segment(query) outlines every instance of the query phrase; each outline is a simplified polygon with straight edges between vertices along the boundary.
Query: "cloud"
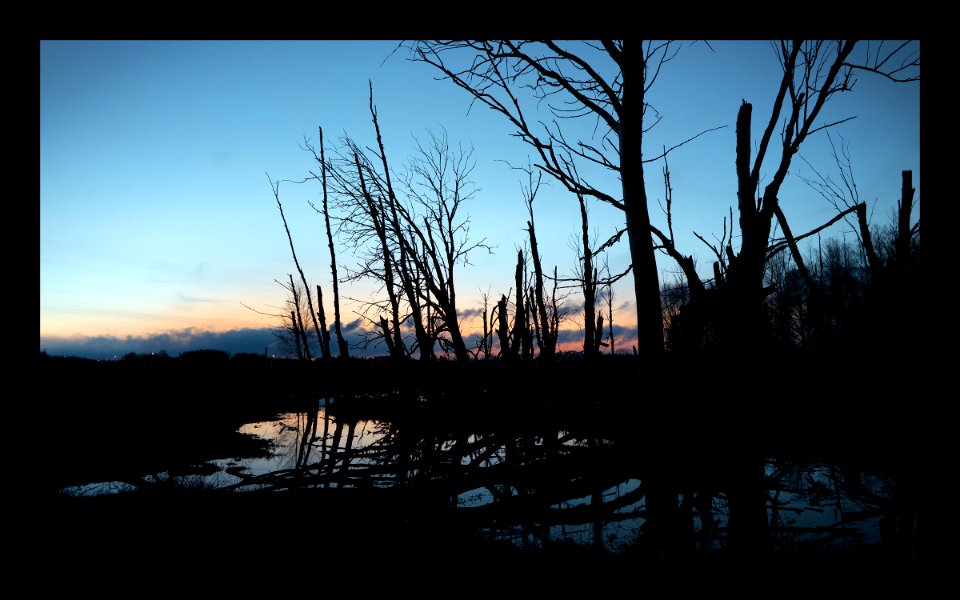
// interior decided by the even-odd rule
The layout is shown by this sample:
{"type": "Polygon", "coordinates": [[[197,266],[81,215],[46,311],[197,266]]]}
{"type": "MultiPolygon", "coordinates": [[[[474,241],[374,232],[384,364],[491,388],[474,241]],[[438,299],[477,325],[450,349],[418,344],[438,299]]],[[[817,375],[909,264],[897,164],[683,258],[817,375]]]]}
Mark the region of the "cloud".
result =
{"type": "MultiPolygon", "coordinates": [[[[140,354],[165,351],[171,355],[176,356],[190,350],[209,349],[223,350],[231,354],[248,352],[260,354],[265,351],[269,354],[285,355],[289,352],[274,334],[275,328],[244,328],[218,332],[189,328],[146,335],[119,337],[107,335],[100,336],[40,337],[40,349],[52,355],[77,356],[95,359],[112,359],[132,352],[140,354]]],[[[371,343],[365,350],[358,350],[367,331],[358,320],[345,324],[342,330],[350,349],[351,356],[371,356],[387,352],[382,342],[371,343]]],[[[317,356],[321,355],[312,327],[309,334],[311,339],[311,352],[317,356]]],[[[331,325],[331,351],[335,356],[338,352],[336,338],[331,325]]]]}
{"type": "MultiPolygon", "coordinates": [[[[119,337],[111,336],[40,337],[40,349],[52,355],[77,356],[95,359],[110,359],[130,353],[144,354],[165,351],[174,357],[191,350],[210,349],[222,350],[232,354],[247,352],[261,354],[265,349],[268,354],[289,355],[293,353],[292,348],[288,348],[274,336],[275,328],[247,328],[216,332],[189,328],[147,335],[119,337]]],[[[376,340],[361,350],[364,338],[371,330],[363,326],[361,319],[343,325],[342,330],[352,357],[386,355],[386,348],[382,340],[376,340]]],[[[558,343],[561,348],[572,349],[582,345],[583,332],[575,327],[559,331],[558,343]]],[[[629,350],[629,345],[635,343],[635,329],[614,325],[618,351],[629,350]]],[[[472,333],[465,336],[465,344],[472,351],[481,337],[479,333],[472,333]]],[[[314,356],[321,355],[312,327],[309,334],[311,339],[311,351],[314,356]]],[[[339,352],[335,334],[331,326],[331,352],[335,355],[339,352]]],[[[409,344],[413,343],[412,335],[405,334],[404,338],[409,344]]],[[[498,344],[494,334],[494,347],[498,344]]]]}
{"type": "Polygon", "coordinates": [[[189,350],[208,349],[224,350],[233,354],[244,352],[262,353],[266,347],[270,351],[275,345],[277,341],[270,328],[247,328],[216,332],[188,328],[149,335],[118,337],[112,336],[40,337],[40,348],[50,354],[78,356],[101,359],[107,359],[133,352],[144,353],[165,351],[173,356],[189,350]]]}
{"type": "MultiPolygon", "coordinates": [[[[613,329],[617,352],[625,351],[629,350],[631,345],[636,344],[636,332],[635,328],[622,326],[615,323],[613,329]]],[[[583,330],[578,328],[571,329],[561,329],[558,334],[558,346],[567,350],[579,348],[582,348],[584,336],[583,330]]],[[[608,323],[604,323],[603,339],[606,343],[609,332],[608,323]]]]}
{"type": "Polygon", "coordinates": [[[362,323],[364,322],[359,318],[352,321],[344,323],[341,323],[341,332],[345,334],[349,332],[358,331],[363,331],[362,323]]]}
{"type": "Polygon", "coordinates": [[[467,319],[475,317],[482,317],[484,312],[483,307],[479,307],[470,309],[458,310],[458,316],[462,319],[467,319]]]}

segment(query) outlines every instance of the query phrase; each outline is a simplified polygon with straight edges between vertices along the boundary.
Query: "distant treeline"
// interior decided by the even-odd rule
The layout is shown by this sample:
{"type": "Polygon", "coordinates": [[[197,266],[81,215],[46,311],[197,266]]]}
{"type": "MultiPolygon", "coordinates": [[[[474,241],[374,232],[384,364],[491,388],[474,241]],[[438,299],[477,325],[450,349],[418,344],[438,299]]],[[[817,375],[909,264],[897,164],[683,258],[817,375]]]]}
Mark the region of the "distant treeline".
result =
{"type": "MultiPolygon", "coordinates": [[[[835,237],[813,238],[799,265],[783,251],[767,260],[764,277],[764,312],[759,327],[764,348],[774,350],[800,349],[817,350],[825,349],[907,351],[919,347],[925,322],[915,314],[921,298],[921,259],[919,226],[902,228],[898,223],[910,222],[908,214],[885,226],[855,230],[852,241],[835,237]]],[[[688,353],[712,347],[734,346],[730,339],[738,335],[738,323],[729,321],[735,311],[728,304],[723,276],[719,275],[703,297],[693,301],[689,286],[683,280],[663,287],[667,349],[688,353]]]]}

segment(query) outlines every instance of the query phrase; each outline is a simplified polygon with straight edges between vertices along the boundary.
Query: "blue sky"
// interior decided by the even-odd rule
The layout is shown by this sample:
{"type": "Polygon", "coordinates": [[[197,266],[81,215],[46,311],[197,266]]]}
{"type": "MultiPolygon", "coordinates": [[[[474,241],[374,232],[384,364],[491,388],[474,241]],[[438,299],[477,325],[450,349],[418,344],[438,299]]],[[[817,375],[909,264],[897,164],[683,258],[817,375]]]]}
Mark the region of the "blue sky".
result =
{"type": "MultiPolygon", "coordinates": [[[[495,296],[511,288],[517,246],[524,244],[525,211],[520,193],[521,174],[502,162],[525,165],[529,149],[513,138],[505,120],[480,105],[467,114],[469,97],[449,82],[435,81],[431,67],[407,61],[407,53],[391,41],[42,41],[40,47],[40,347],[81,348],[92,339],[117,351],[149,349],[150,336],[175,334],[186,350],[194,336],[208,346],[214,335],[273,327],[277,321],[245,309],[240,302],[269,313],[284,302],[284,292],[275,282],[294,269],[265,171],[275,179],[301,179],[313,165],[311,156],[297,148],[305,135],[315,142],[318,126],[323,126],[328,149],[345,132],[364,145],[374,141],[367,105],[368,80],[372,81],[387,150],[397,166],[413,154],[414,137],[444,126],[452,139],[474,145],[477,165],[472,178],[481,190],[468,209],[474,233],[497,247],[494,256],[477,255],[458,277],[461,308],[475,307],[488,287],[495,296]]],[[[779,65],[767,41],[684,44],[677,58],[665,67],[649,98],[664,119],[645,139],[646,155],[709,128],[727,124],[670,155],[674,200],[674,226],[681,251],[699,256],[703,274],[710,270],[709,251],[691,233],[720,234],[722,219],[736,200],[734,124],[742,98],[754,104],[754,138],[767,119],[779,80],[779,65]]],[[[849,142],[861,198],[874,206],[874,219],[884,223],[896,204],[901,170],[912,169],[919,183],[919,83],[900,85],[863,73],[853,92],[836,96],[827,106],[820,122],[856,115],[856,119],[831,130],[849,142]]],[[[319,186],[283,184],[280,191],[307,277],[329,289],[328,260],[321,219],[306,203],[319,198],[319,186]]],[[[536,217],[545,265],[571,274],[575,255],[568,242],[580,228],[576,199],[552,184],[538,196],[536,217]]],[[[833,208],[798,179],[812,172],[797,159],[780,199],[795,232],[805,231],[832,217],[833,208]]],[[[800,153],[824,173],[836,174],[825,135],[819,134],[806,142],[800,153]]],[[[591,208],[592,229],[604,238],[623,222],[614,208],[594,203],[591,208]]],[[[663,197],[659,163],[647,167],[647,184],[652,201],[663,197]]],[[[627,266],[626,243],[611,251],[611,268],[627,266]]],[[[618,305],[631,300],[629,284],[615,290],[618,305]]],[[[616,314],[627,327],[634,319],[631,305],[616,314]]],[[[343,294],[362,298],[371,288],[345,287],[343,294]]],[[[655,224],[665,223],[655,203],[650,211],[655,224]]],[[[353,306],[344,306],[344,321],[356,319],[353,306]]],[[[348,267],[354,259],[343,251],[337,261],[348,267]]],[[[671,259],[662,259],[661,271],[675,270],[671,259]]]]}

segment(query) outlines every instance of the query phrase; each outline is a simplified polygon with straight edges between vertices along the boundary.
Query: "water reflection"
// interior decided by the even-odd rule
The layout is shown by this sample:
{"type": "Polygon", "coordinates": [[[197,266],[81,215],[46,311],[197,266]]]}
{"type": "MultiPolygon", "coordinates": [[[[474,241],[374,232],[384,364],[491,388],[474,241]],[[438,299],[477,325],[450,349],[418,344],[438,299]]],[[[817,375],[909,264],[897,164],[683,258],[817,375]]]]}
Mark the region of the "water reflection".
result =
{"type": "Polygon", "coordinates": [[[820,461],[780,457],[754,458],[736,451],[704,470],[665,460],[636,459],[637,449],[623,442],[565,429],[546,430],[498,427],[469,431],[453,425],[408,420],[401,422],[340,418],[321,407],[316,412],[283,414],[278,421],[250,424],[242,430],[274,441],[278,451],[270,461],[252,461],[229,471],[239,477],[231,489],[352,488],[408,489],[464,515],[483,534],[528,548],[564,539],[614,552],[629,549],[661,556],[679,556],[727,551],[749,556],[774,550],[868,548],[897,543],[909,553],[916,527],[914,513],[899,508],[895,478],[820,461]]]}
{"type": "MultiPolygon", "coordinates": [[[[474,421],[413,416],[388,420],[367,419],[341,412],[322,402],[313,410],[279,415],[275,420],[245,424],[239,431],[273,442],[274,452],[269,458],[214,460],[214,473],[197,474],[179,483],[236,491],[347,488],[383,493],[386,502],[402,491],[419,502],[455,513],[482,535],[509,540],[521,547],[540,547],[560,540],[614,552],[628,551],[660,557],[678,557],[726,552],[749,557],[769,552],[891,549],[908,556],[916,554],[916,511],[896,476],[818,459],[755,455],[733,450],[681,459],[667,449],[636,444],[634,440],[612,439],[585,428],[531,423],[475,425],[474,421]]],[[[80,495],[125,491],[122,484],[109,482],[72,490],[80,495]]],[[[155,480],[177,481],[168,474],[158,474],[155,480]]]]}

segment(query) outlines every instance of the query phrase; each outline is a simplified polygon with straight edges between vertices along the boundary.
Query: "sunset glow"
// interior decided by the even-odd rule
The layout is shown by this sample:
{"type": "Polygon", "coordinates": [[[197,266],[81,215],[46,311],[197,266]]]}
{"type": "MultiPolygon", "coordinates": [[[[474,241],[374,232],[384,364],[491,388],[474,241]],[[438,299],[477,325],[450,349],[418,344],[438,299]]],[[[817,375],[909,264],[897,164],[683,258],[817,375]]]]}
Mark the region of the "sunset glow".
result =
{"type": "MultiPolygon", "coordinates": [[[[332,314],[329,259],[320,216],[307,204],[321,198],[317,182],[298,184],[316,164],[298,145],[316,143],[318,126],[325,127],[327,152],[334,152],[344,133],[364,144],[374,144],[368,106],[371,83],[387,148],[396,166],[408,160],[427,131],[447,130],[452,141],[474,146],[476,198],[466,205],[474,240],[485,238],[494,253],[476,253],[457,273],[458,306],[467,336],[481,333],[482,293],[494,300],[511,289],[517,249],[527,244],[520,172],[510,167],[527,166],[531,148],[511,138],[509,123],[479,105],[468,112],[469,97],[386,41],[269,42],[265,41],[45,41],[40,43],[40,349],[81,352],[85,339],[118,340],[113,351],[123,353],[125,340],[177,339],[187,348],[191,335],[256,330],[263,335],[229,351],[262,351],[280,322],[279,315],[287,296],[277,283],[296,271],[265,173],[281,183],[281,196],[310,286],[322,283],[327,314],[332,314]]],[[[699,273],[710,278],[713,254],[693,233],[713,241],[736,202],[736,175],[733,168],[734,120],[743,99],[755,104],[759,121],[767,118],[781,68],[767,41],[685,43],[651,93],[650,102],[662,119],[643,140],[650,156],[705,130],[721,127],[670,154],[673,194],[673,226],[681,252],[694,256],[699,273]]],[[[834,141],[849,141],[861,198],[868,200],[878,223],[895,210],[900,170],[911,169],[919,182],[919,86],[888,85],[877,77],[860,77],[856,92],[831,101],[820,118],[824,123],[857,116],[830,131],[834,141]]],[[[534,205],[544,267],[569,279],[575,271],[579,215],[576,197],[547,179],[534,205]]],[[[796,231],[807,231],[830,218],[836,210],[801,181],[812,169],[797,159],[781,191],[781,201],[796,231]]],[[[354,323],[357,337],[373,328],[377,317],[363,305],[383,292],[368,281],[342,283],[343,323],[354,323]]],[[[636,336],[632,284],[628,276],[615,284],[617,351],[629,352],[636,336]]],[[[593,199],[588,204],[592,239],[598,244],[623,226],[623,212],[593,199]]],[[[583,323],[579,291],[568,288],[561,349],[582,348],[575,335],[583,323]]],[[[662,160],[644,170],[653,224],[664,228],[662,160]]],[[[801,155],[825,174],[833,168],[828,137],[820,132],[805,142],[801,155]]],[[[625,239],[605,252],[612,272],[623,271],[630,262],[625,239]]],[[[338,240],[341,279],[360,266],[345,240],[338,240]]],[[[668,256],[658,256],[661,284],[676,279],[677,264],[668,256]]],[[[598,171],[592,182],[616,193],[621,183],[598,171]]],[[[570,124],[589,132],[594,123],[582,120],[570,124]]]]}

